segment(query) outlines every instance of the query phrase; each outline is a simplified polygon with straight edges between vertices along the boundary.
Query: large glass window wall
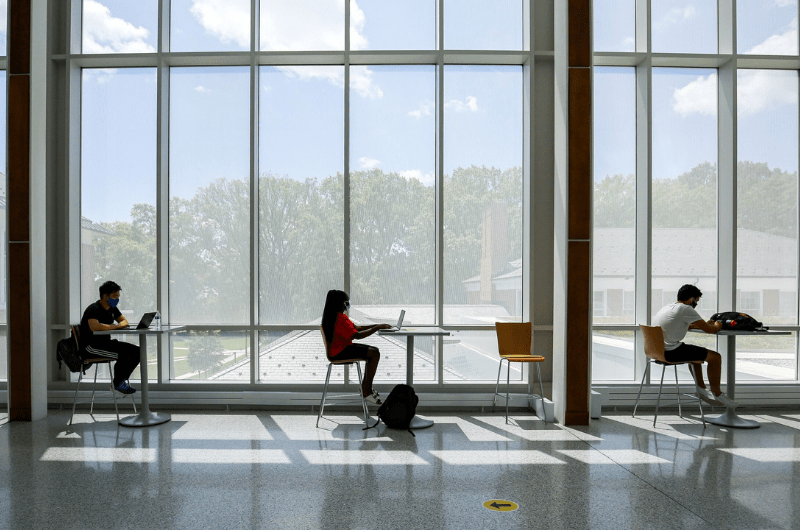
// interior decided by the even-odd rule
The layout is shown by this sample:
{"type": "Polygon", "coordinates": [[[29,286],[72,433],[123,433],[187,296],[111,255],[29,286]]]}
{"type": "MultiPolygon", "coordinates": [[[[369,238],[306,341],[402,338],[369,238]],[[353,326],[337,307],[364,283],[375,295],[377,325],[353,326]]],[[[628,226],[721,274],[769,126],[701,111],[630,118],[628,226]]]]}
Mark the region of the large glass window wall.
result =
{"type": "MultiPolygon", "coordinates": [[[[697,0],[674,2],[660,0],[618,1],[594,0],[594,168],[595,174],[593,379],[597,382],[632,382],[640,378],[645,365],[637,324],[646,324],[661,307],[674,301],[681,284],[696,284],[704,294],[697,311],[706,318],[718,311],[745,311],[773,329],[791,331],[792,335],[776,337],[744,337],[737,341],[737,381],[790,383],[798,381],[798,176],[798,42],[796,1],[764,2],[741,0],[731,3],[697,0]]],[[[690,334],[687,341],[718,351],[725,346],[713,336],[690,334]]]]}
{"type": "MultiPolygon", "coordinates": [[[[80,169],[68,175],[81,192],[79,214],[69,222],[81,222],[81,238],[69,244],[81,250],[80,309],[97,299],[97,286],[110,278],[123,285],[121,309],[133,323],[146,311],[161,311],[165,323],[188,326],[151,349],[151,377],[161,382],[290,383],[323,382],[327,366],[318,325],[328,289],[345,289],[352,298],[351,317],[358,323],[394,322],[404,309],[406,326],[444,326],[454,334],[446,338],[418,337],[413,353],[416,384],[489,382],[495,379],[499,360],[493,322],[530,320],[524,313],[523,170],[525,62],[534,63],[523,22],[529,10],[525,1],[482,2],[415,0],[402,6],[368,0],[310,2],[241,0],[230,2],[191,0],[124,2],[113,0],[72,0],[80,3],[80,38],[64,61],[81,73],[80,89],[71,91],[69,107],[80,111],[80,133],[69,136],[70,146],[79,146],[80,169]]],[[[375,335],[365,341],[382,349],[378,382],[402,382],[407,371],[406,340],[375,335]]],[[[333,381],[353,380],[356,371],[337,369],[333,381]]],[[[511,379],[524,384],[524,374],[514,372],[511,379]]]]}

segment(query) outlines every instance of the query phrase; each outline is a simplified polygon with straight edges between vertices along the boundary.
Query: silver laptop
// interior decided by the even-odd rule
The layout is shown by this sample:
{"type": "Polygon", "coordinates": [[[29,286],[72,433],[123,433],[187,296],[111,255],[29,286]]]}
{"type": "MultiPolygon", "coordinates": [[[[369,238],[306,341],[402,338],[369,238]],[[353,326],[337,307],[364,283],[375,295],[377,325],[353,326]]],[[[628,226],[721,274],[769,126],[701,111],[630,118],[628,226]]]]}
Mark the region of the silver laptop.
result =
{"type": "Polygon", "coordinates": [[[398,320],[396,326],[393,327],[388,329],[382,330],[384,332],[393,332],[400,331],[403,321],[405,313],[405,310],[401,310],[401,312],[398,320]]]}

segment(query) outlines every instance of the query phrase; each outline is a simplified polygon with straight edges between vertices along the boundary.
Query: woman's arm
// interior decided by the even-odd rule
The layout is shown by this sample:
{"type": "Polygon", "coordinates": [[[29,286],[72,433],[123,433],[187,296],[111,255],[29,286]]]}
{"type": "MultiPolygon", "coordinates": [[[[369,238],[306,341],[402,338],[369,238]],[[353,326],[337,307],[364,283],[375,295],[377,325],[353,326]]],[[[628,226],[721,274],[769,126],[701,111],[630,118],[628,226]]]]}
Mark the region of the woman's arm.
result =
{"type": "Polygon", "coordinates": [[[367,337],[382,329],[388,329],[392,327],[391,325],[387,324],[377,324],[370,326],[355,326],[357,330],[357,333],[353,335],[353,339],[359,340],[367,337]]]}

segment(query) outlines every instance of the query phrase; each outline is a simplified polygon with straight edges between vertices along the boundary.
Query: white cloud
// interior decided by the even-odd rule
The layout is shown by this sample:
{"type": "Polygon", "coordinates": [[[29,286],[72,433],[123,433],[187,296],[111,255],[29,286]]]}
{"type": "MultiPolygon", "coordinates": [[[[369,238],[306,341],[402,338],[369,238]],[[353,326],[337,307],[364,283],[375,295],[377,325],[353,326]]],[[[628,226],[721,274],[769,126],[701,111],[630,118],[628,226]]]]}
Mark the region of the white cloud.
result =
{"type": "Polygon", "coordinates": [[[435,182],[435,176],[433,172],[427,173],[423,173],[421,170],[416,169],[412,170],[400,171],[399,174],[404,178],[408,180],[416,179],[426,186],[432,186],[435,182]]]}
{"type": "Polygon", "coordinates": [[[144,27],[138,27],[120,18],[112,16],[109,8],[95,0],[85,0],[83,7],[83,25],[84,29],[83,48],[83,53],[152,53],[156,50],[145,41],[150,32],[144,27]]]}
{"type": "Polygon", "coordinates": [[[694,16],[696,11],[694,5],[690,5],[682,8],[672,8],[664,17],[664,18],[654,24],[656,30],[662,31],[669,25],[677,23],[678,21],[690,19],[694,16]]]}
{"type": "Polygon", "coordinates": [[[241,47],[249,49],[250,45],[250,0],[192,0],[190,11],[201,25],[210,33],[225,43],[234,43],[241,47]]]}
{"type": "Polygon", "coordinates": [[[786,105],[796,106],[798,101],[796,72],[758,70],[740,70],[738,82],[738,108],[740,116],[753,114],[765,109],[776,108],[786,105]]]}
{"type": "Polygon", "coordinates": [[[193,88],[194,91],[200,93],[210,93],[212,90],[208,88],[201,85],[199,85],[193,88]]]}
{"type": "Polygon", "coordinates": [[[100,69],[88,68],[83,70],[84,74],[88,80],[94,80],[98,84],[104,84],[112,80],[117,72],[117,69],[100,69]]]}
{"type": "Polygon", "coordinates": [[[422,116],[426,116],[430,115],[434,107],[433,101],[425,100],[420,106],[417,110],[409,111],[408,114],[413,117],[418,118],[422,116]]]}
{"type": "Polygon", "coordinates": [[[700,76],[683,87],[674,89],[673,96],[672,107],[674,111],[684,117],[694,113],[716,116],[717,112],[717,75],[714,73],[707,76],[700,76]]]}
{"type": "Polygon", "coordinates": [[[623,40],[622,47],[622,51],[635,51],[635,41],[633,37],[628,37],[623,40]]]}
{"type": "Polygon", "coordinates": [[[796,7],[797,3],[797,0],[774,0],[774,4],[779,7],[796,7]]]}
{"type": "Polygon", "coordinates": [[[368,170],[376,168],[380,164],[380,160],[373,159],[366,157],[359,157],[359,161],[361,164],[362,169],[366,169],[368,170]]]}
{"type": "Polygon", "coordinates": [[[474,112],[478,112],[477,98],[473,96],[467,96],[466,101],[454,100],[456,99],[450,101],[445,104],[445,108],[449,108],[457,112],[469,111],[474,112]]]}
{"type": "Polygon", "coordinates": [[[780,55],[794,52],[797,48],[797,16],[791,22],[787,31],[781,34],[768,37],[765,41],[755,46],[746,52],[749,54],[774,55],[780,55]]]}

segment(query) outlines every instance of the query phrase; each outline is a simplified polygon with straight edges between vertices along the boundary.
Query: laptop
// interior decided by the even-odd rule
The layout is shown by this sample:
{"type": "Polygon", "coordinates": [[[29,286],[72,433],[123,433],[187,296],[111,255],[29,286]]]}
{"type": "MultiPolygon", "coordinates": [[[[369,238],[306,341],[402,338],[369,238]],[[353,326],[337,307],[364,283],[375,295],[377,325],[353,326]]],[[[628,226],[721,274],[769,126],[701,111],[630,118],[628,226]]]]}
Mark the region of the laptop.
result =
{"type": "Polygon", "coordinates": [[[405,313],[405,310],[401,310],[401,312],[397,323],[394,327],[387,329],[381,331],[385,332],[393,332],[400,331],[403,321],[405,313]]]}
{"type": "Polygon", "coordinates": [[[139,323],[135,329],[148,329],[152,321],[156,316],[157,312],[152,312],[148,313],[145,313],[142,317],[139,323]]]}

